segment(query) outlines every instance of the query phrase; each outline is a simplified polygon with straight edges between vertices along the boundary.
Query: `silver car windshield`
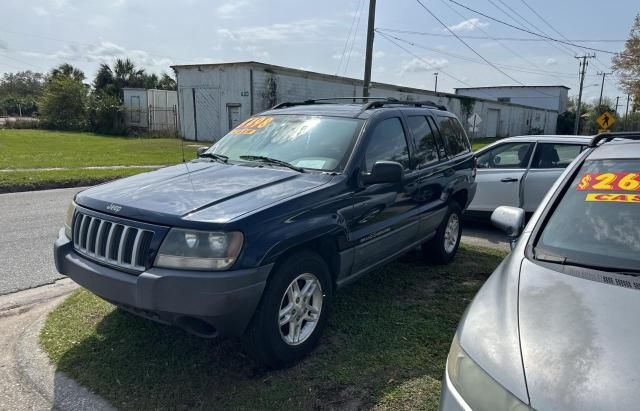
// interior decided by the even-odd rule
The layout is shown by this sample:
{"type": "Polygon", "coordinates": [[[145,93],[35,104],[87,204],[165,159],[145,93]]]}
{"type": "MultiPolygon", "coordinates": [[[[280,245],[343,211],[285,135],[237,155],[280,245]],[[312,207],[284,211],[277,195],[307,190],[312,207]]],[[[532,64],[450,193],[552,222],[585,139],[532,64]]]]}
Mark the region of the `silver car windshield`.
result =
{"type": "Polygon", "coordinates": [[[536,248],[536,257],[541,249],[548,253],[553,253],[558,260],[615,270],[637,272],[640,268],[640,160],[599,160],[586,161],[557,206],[540,235],[536,248]]]}
{"type": "Polygon", "coordinates": [[[301,168],[314,169],[326,171],[335,171],[342,166],[358,132],[363,124],[362,120],[348,118],[302,115],[278,115],[274,116],[258,116],[250,118],[236,127],[210,148],[207,152],[228,157],[229,161],[250,161],[249,157],[266,157],[279,160],[301,168]]]}

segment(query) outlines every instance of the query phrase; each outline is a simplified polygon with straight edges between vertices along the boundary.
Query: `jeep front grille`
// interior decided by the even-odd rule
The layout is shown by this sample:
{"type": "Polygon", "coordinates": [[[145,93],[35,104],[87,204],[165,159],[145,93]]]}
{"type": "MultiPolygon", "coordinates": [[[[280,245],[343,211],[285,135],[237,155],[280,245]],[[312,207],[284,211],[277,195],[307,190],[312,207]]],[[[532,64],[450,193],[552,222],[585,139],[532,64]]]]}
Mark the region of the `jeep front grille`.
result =
{"type": "Polygon", "coordinates": [[[78,212],[75,217],[73,229],[73,239],[74,249],[79,253],[91,259],[111,265],[131,270],[141,271],[145,270],[145,263],[150,245],[153,237],[153,231],[138,228],[105,220],[78,212]]]}

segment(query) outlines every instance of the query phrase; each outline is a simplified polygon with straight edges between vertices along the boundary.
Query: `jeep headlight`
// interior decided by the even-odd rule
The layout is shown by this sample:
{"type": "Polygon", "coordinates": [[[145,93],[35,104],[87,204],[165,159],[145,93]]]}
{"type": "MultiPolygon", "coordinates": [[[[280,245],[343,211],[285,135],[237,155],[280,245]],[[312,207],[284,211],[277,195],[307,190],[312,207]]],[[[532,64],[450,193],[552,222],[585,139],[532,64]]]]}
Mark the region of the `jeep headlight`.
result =
{"type": "Polygon", "coordinates": [[[73,218],[76,206],[75,202],[73,201],[72,200],[67,209],[65,221],[64,225],[65,233],[66,237],[70,239],[72,238],[72,232],[73,218]]]}
{"type": "Polygon", "coordinates": [[[243,243],[243,234],[239,232],[214,232],[174,228],[169,231],[162,244],[155,260],[155,266],[159,267],[196,270],[223,270],[229,268],[236,260],[241,250],[243,243]]]}
{"type": "Polygon", "coordinates": [[[451,347],[447,362],[447,369],[450,381],[467,404],[474,410],[492,410],[531,411],[530,407],[521,401],[498,383],[476,363],[467,354],[461,347],[456,333],[451,347]]]}

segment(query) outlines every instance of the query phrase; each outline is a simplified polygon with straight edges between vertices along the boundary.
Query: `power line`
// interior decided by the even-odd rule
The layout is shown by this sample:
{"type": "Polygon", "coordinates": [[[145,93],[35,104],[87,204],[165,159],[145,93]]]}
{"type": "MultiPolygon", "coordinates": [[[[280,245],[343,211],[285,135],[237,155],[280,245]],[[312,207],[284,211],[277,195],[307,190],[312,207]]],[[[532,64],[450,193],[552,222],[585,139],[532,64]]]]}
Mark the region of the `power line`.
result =
{"type": "MultiPolygon", "coordinates": [[[[405,52],[426,65],[430,69],[436,69],[441,73],[452,79],[469,87],[473,88],[474,86],[459,78],[458,78],[439,67],[437,67],[423,58],[412,52],[398,43],[385,33],[377,31],[379,34],[383,36],[383,38],[390,42],[405,52]]],[[[488,93],[484,92],[484,93],[493,98],[493,96],[488,93]]]]}
{"type": "MultiPolygon", "coordinates": [[[[472,22],[473,27],[479,29],[483,33],[489,37],[494,41],[495,41],[502,47],[517,57],[529,64],[539,69],[541,68],[536,64],[523,56],[506,45],[499,41],[494,38],[488,33],[478,25],[472,22]]],[[[439,0],[451,10],[462,18],[468,21],[473,21],[468,19],[468,17],[459,12],[452,6],[444,0],[439,0]]]]}
{"type": "MultiPolygon", "coordinates": [[[[493,40],[504,41],[527,42],[547,42],[548,40],[540,38],[509,37],[496,37],[472,35],[459,35],[459,37],[466,39],[493,40]]],[[[393,32],[405,34],[412,34],[424,36],[428,36],[448,38],[454,37],[453,35],[446,33],[433,33],[400,29],[386,28],[379,27],[378,30],[383,30],[389,32],[393,32]]],[[[603,39],[570,39],[571,42],[614,42],[624,42],[627,40],[603,39]]]]}
{"type": "Polygon", "coordinates": [[[513,81],[519,84],[524,86],[524,83],[522,83],[505,72],[484,57],[465,41],[459,37],[443,22],[428,8],[419,0],[415,1],[436,20],[440,24],[448,31],[452,34],[462,43],[468,48],[475,54],[488,64],[501,73],[513,81]]]}
{"type": "Polygon", "coordinates": [[[348,34],[347,38],[346,38],[341,57],[335,74],[338,75],[344,59],[348,45],[353,29],[355,25],[356,19],[359,16],[362,5],[362,4],[364,0],[359,0],[359,1],[356,8],[348,34]]]}
{"type": "Polygon", "coordinates": [[[347,58],[343,74],[346,75],[347,73],[350,60],[351,56],[352,55],[355,42],[362,14],[362,6],[364,2],[362,1],[361,1],[359,10],[358,11],[358,16],[355,29],[353,33],[353,37],[351,47],[347,56],[347,58]]]}
{"type": "MultiPolygon", "coordinates": [[[[484,65],[488,65],[480,60],[441,50],[427,47],[423,45],[389,34],[385,33],[386,34],[394,39],[421,49],[441,54],[462,60],[484,65]]],[[[546,75],[553,75],[559,77],[569,77],[574,78],[576,74],[543,70],[538,70],[530,69],[525,67],[501,64],[494,63],[500,67],[509,70],[522,72],[531,74],[546,75]]],[[[376,29],[376,32],[383,34],[383,29],[376,29]]]]}
{"type": "Polygon", "coordinates": [[[520,31],[556,42],[571,46],[594,51],[615,55],[620,53],[610,51],[601,49],[584,46],[561,40],[525,29],[506,22],[471,8],[454,0],[448,0],[451,2],[474,13],[489,19],[496,22],[507,26],[520,31]]]}
{"type": "MultiPolygon", "coordinates": [[[[571,41],[565,36],[550,23],[539,13],[532,7],[528,4],[526,0],[521,0],[522,3],[534,14],[546,25],[553,31],[560,36],[563,40],[567,41],[571,41]]],[[[596,56],[595,61],[604,65],[604,66],[608,66],[606,64],[602,62],[601,62],[596,56]]],[[[606,70],[601,70],[604,71],[606,70]]]]}
{"type": "MultiPolygon", "coordinates": [[[[537,30],[538,34],[541,33],[546,36],[548,35],[531,23],[516,11],[507,4],[501,0],[497,0],[508,9],[515,15],[519,17],[520,20],[518,20],[495,3],[491,0],[486,0],[490,3],[497,9],[517,24],[530,30],[537,30]]],[[[561,52],[566,54],[572,57],[576,54],[574,51],[561,44],[557,44],[549,41],[545,39],[545,41],[555,48],[561,52]]]]}

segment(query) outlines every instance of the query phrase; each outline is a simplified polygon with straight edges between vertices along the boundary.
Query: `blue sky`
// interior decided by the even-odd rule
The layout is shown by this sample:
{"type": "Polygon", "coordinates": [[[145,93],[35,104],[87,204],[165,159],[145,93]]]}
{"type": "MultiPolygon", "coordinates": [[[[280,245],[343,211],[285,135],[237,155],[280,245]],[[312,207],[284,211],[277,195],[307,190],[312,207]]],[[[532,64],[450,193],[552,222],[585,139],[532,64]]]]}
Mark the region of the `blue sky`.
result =
{"type": "MultiPolygon", "coordinates": [[[[0,32],[0,73],[27,69],[44,71],[61,62],[68,62],[83,69],[91,79],[100,62],[111,63],[115,57],[128,56],[147,69],[156,72],[169,71],[169,65],[177,64],[252,60],[362,79],[368,0],[343,0],[305,1],[281,0],[259,1],[255,0],[213,1],[209,0],[153,1],[131,0],[32,0],[24,2],[3,2],[0,32]]],[[[464,39],[490,62],[498,64],[512,79],[483,62],[425,11],[415,0],[378,0],[376,28],[423,32],[429,35],[384,31],[398,39],[390,38],[409,52],[403,50],[382,35],[376,35],[372,80],[416,87],[433,89],[435,71],[440,72],[438,90],[452,92],[454,87],[519,84],[562,84],[571,88],[570,95],[577,94],[578,64],[573,55],[585,52],[571,47],[553,46],[546,42],[493,40],[504,37],[533,37],[472,13],[446,0],[421,0],[429,9],[458,35],[485,37],[464,39]]],[[[569,0],[458,0],[463,4],[513,24],[543,31],[553,37],[560,37],[525,5],[530,6],[567,39],[626,39],[635,14],[640,12],[640,3],[630,0],[612,2],[569,0]]],[[[600,86],[597,71],[609,70],[611,54],[596,52],[597,58],[590,61],[585,91],[586,100],[598,98],[600,86]]],[[[622,42],[581,43],[582,45],[618,52],[624,46],[622,42]]],[[[605,84],[605,96],[615,97],[622,94],[612,76],[605,84]]]]}

